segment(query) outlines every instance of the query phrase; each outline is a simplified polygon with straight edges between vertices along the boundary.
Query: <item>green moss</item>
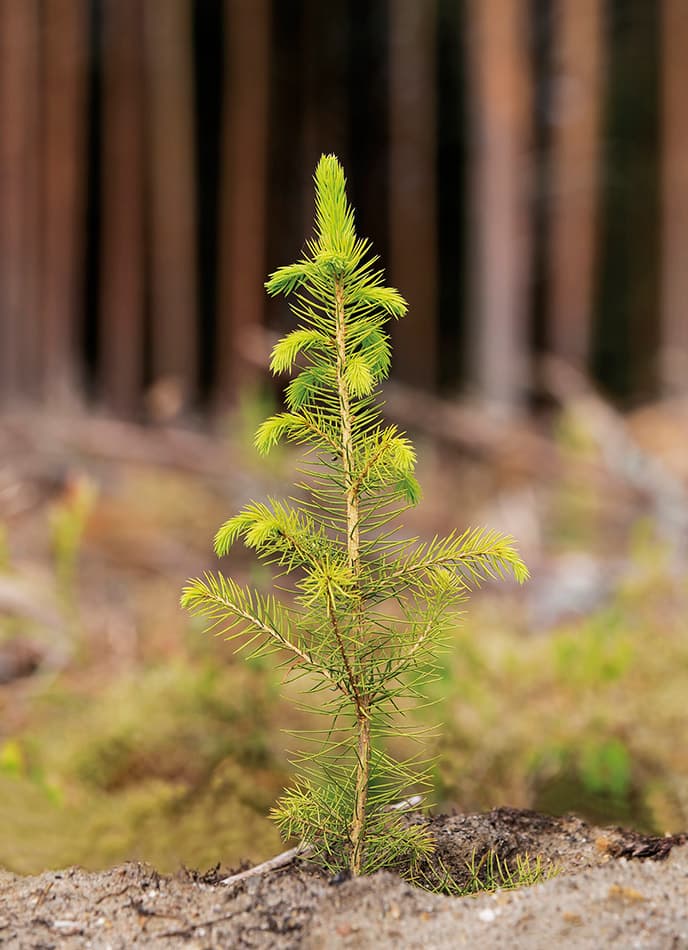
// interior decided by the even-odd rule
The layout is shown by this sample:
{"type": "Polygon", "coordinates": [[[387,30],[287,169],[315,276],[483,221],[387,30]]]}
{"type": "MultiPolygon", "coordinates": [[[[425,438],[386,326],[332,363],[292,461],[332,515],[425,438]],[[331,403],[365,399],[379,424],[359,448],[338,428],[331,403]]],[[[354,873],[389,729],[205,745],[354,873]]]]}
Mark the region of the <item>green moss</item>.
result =
{"type": "Polygon", "coordinates": [[[230,863],[267,856],[278,844],[278,834],[264,816],[285,782],[285,751],[275,743],[277,709],[269,671],[254,672],[243,667],[190,666],[174,663],[117,681],[100,695],[78,696],[57,685],[43,693],[31,732],[8,738],[0,748],[0,820],[7,831],[0,842],[0,865],[25,873],[76,862],[93,869],[130,857],[154,862],[161,870],[172,870],[180,864],[230,863]]]}

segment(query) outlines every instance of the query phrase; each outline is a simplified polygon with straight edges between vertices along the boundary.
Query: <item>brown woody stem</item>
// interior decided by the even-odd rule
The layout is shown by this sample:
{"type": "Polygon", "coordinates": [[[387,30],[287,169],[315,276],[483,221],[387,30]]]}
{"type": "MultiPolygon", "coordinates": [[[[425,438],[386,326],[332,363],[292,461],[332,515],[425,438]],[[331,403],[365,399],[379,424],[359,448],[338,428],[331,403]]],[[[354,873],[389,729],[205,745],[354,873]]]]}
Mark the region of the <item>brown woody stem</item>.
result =
{"type": "MultiPolygon", "coordinates": [[[[358,485],[354,478],[352,415],[348,387],[345,376],[346,362],[346,330],[343,286],[338,279],[335,285],[335,306],[337,361],[337,384],[339,397],[342,429],[342,461],[346,493],[347,549],[350,566],[356,578],[360,573],[360,546],[358,485]]],[[[350,831],[351,846],[350,869],[354,876],[360,875],[362,869],[371,753],[371,733],[369,704],[367,696],[363,693],[356,670],[351,667],[342,644],[340,644],[345,657],[346,667],[351,679],[351,695],[356,707],[358,736],[354,811],[350,831]]]]}
{"type": "Polygon", "coordinates": [[[358,721],[357,772],[355,806],[351,830],[351,850],[350,869],[353,876],[360,876],[363,857],[363,838],[366,820],[366,809],[368,792],[371,744],[370,717],[367,709],[363,708],[359,711],[358,721]]]}

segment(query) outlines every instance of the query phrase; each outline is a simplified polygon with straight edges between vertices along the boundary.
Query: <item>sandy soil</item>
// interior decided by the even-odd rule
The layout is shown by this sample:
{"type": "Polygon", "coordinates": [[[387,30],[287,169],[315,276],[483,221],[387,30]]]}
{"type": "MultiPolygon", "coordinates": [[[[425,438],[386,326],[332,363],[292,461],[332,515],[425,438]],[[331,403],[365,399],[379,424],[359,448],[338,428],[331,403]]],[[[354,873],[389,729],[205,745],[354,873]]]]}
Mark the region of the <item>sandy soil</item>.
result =
{"type": "Polygon", "coordinates": [[[464,946],[526,948],[565,947],[688,948],[688,837],[655,838],[615,829],[596,828],[572,817],[557,819],[515,809],[498,809],[487,814],[444,816],[431,819],[442,861],[459,877],[466,873],[466,861],[492,848],[507,861],[518,854],[540,855],[561,870],[556,877],[533,887],[466,898],[446,898],[414,888],[388,872],[364,879],[335,882],[304,863],[230,885],[220,883],[228,871],[217,868],[203,874],[186,870],[164,878],[150,867],[131,863],[95,873],[73,868],[26,878],[0,871],[0,946],[36,950],[87,948],[119,950],[134,946],[209,948],[361,948],[385,946],[432,949],[464,946]]]}

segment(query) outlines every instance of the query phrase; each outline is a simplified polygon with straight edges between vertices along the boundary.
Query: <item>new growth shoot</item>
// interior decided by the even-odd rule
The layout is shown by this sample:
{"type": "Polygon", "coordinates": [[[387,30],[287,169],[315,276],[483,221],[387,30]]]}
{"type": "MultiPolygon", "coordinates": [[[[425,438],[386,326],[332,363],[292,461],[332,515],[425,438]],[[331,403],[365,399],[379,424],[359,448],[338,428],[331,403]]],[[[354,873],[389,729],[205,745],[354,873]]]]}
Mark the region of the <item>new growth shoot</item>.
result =
{"type": "Polygon", "coordinates": [[[252,656],[279,653],[287,676],[301,677],[307,694],[321,694],[316,708],[327,717],[325,727],[309,744],[313,749],[299,758],[297,781],[271,812],[286,837],[302,840],[330,870],[349,869],[354,876],[384,867],[412,866],[431,852],[434,843],[425,827],[409,824],[393,805],[429,782],[427,762],[394,760],[386,750],[388,738],[403,729],[403,705],[421,695],[440,650],[457,622],[456,607],[484,580],[511,574],[521,583],[529,575],[510,538],[493,531],[471,530],[424,543],[399,537],[399,515],[419,501],[414,448],[405,434],[383,420],[375,390],[389,374],[391,353],[387,322],[406,316],[407,305],[397,290],[389,287],[367,240],[357,236],[342,167],[335,156],[322,156],[315,174],[315,232],[302,259],[273,273],[266,285],[269,295],[288,295],[297,326],[274,346],[270,371],[293,374],[285,393],[286,409],[262,423],[254,440],[259,453],[266,453],[282,439],[305,446],[299,500],[252,503],[218,529],[214,550],[223,557],[239,539],[275,568],[291,593],[281,601],[245,588],[218,573],[188,582],[181,604],[207,619],[209,628],[235,642],[252,656]]]}

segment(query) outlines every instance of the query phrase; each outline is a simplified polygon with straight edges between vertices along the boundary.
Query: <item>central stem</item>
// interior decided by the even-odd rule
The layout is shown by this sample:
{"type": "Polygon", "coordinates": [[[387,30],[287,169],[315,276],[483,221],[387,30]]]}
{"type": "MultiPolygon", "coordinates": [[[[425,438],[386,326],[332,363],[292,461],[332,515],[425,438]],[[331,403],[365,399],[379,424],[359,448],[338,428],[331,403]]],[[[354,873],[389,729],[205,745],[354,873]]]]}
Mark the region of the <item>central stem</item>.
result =
{"type": "MultiPolygon", "coordinates": [[[[353,432],[351,406],[345,373],[346,367],[346,332],[344,298],[344,288],[338,279],[335,283],[335,308],[337,363],[337,384],[339,397],[342,433],[342,461],[346,496],[347,552],[351,569],[357,579],[360,572],[360,543],[358,490],[353,474],[353,432]]],[[[351,687],[351,694],[356,707],[356,717],[358,734],[354,812],[350,830],[351,845],[350,868],[352,875],[357,876],[362,872],[363,846],[369,779],[371,743],[370,712],[368,698],[361,690],[357,671],[354,666],[351,687]]]]}
{"type": "Polygon", "coordinates": [[[346,363],[346,334],[343,286],[336,281],[335,301],[336,320],[337,370],[337,383],[340,407],[342,434],[342,460],[346,489],[347,547],[350,564],[355,574],[359,573],[359,506],[358,495],[353,476],[353,441],[351,408],[347,382],[345,377],[346,363]]]}

